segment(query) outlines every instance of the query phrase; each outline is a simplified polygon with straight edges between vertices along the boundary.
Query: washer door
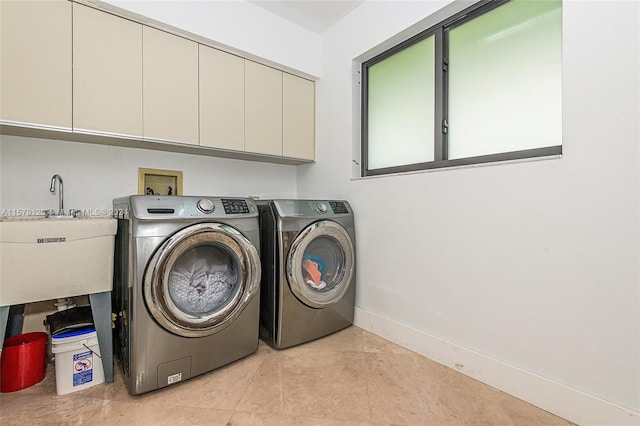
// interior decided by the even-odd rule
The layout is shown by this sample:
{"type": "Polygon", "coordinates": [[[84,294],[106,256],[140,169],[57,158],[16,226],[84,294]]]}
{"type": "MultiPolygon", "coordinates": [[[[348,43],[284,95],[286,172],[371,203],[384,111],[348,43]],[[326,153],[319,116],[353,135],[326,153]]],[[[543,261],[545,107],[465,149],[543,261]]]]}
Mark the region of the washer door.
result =
{"type": "Polygon", "coordinates": [[[158,249],[148,264],[144,280],[144,297],[149,310],[158,323],[172,333],[187,337],[200,337],[215,333],[226,327],[240,315],[249,302],[258,292],[261,272],[258,252],[251,242],[237,230],[227,225],[214,223],[201,223],[184,228],[167,239],[158,249]]]}
{"type": "Polygon", "coordinates": [[[287,259],[287,276],[290,288],[294,295],[303,303],[314,308],[324,308],[339,302],[352,283],[355,260],[354,246],[348,233],[342,226],[335,222],[326,220],[316,222],[307,227],[296,237],[291,246],[287,259]]]}

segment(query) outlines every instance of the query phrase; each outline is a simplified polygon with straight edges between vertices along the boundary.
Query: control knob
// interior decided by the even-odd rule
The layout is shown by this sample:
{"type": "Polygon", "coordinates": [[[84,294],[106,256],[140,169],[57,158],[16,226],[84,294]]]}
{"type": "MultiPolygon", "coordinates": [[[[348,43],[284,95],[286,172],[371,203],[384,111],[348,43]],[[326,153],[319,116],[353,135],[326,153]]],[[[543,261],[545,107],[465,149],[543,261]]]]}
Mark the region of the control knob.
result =
{"type": "Polygon", "coordinates": [[[210,214],[211,213],[215,210],[215,206],[213,202],[211,200],[207,199],[200,199],[197,204],[197,208],[202,212],[206,214],[210,214]]]}
{"type": "Polygon", "coordinates": [[[319,202],[317,203],[316,204],[316,208],[318,212],[322,213],[326,213],[328,209],[327,205],[325,203],[319,202]]]}

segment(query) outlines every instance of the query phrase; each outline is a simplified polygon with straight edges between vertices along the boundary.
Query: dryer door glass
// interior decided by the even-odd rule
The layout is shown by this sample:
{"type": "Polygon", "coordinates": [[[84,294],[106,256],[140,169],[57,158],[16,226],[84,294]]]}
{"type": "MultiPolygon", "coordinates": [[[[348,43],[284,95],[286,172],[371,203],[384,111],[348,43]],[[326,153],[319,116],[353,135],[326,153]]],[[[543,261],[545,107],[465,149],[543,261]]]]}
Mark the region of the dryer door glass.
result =
{"type": "Polygon", "coordinates": [[[255,247],[238,231],[228,225],[209,223],[203,223],[187,227],[168,238],[158,249],[147,266],[144,281],[144,297],[149,310],[158,323],[170,332],[187,337],[199,337],[215,333],[230,324],[244,309],[259,289],[260,273],[259,255],[255,247]]]}
{"type": "Polygon", "coordinates": [[[338,302],[352,283],[355,260],[353,242],[345,229],[337,223],[330,221],[318,221],[303,230],[292,243],[287,262],[287,271],[290,288],[299,300],[311,307],[320,308],[328,306],[338,302]]]}

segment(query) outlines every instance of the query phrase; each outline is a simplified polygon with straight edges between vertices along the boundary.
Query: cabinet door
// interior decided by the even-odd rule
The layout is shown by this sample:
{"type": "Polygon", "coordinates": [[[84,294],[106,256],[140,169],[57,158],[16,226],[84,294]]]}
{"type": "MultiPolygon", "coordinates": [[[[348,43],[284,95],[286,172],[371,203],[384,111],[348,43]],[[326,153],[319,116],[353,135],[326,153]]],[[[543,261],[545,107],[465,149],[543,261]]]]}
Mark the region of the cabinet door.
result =
{"type": "Polygon", "coordinates": [[[87,130],[142,137],[142,25],[125,19],[78,4],[73,4],[73,125],[75,130],[87,130]]]}
{"type": "Polygon", "coordinates": [[[245,61],[245,150],[250,152],[282,156],[282,72],[266,66],[250,61],[245,61]]]}
{"type": "Polygon", "coordinates": [[[199,143],[198,132],[198,43],[144,25],[143,30],[143,137],[194,144],[199,143]]]}
{"type": "Polygon", "coordinates": [[[0,120],[11,121],[70,129],[72,125],[72,108],[71,89],[72,84],[71,29],[72,11],[70,2],[63,0],[50,0],[46,1],[0,1],[0,120]]]}
{"type": "Polygon", "coordinates": [[[200,85],[199,89],[200,115],[200,145],[233,150],[244,151],[244,136],[245,116],[244,109],[245,105],[244,94],[244,59],[210,47],[199,45],[200,85]]]}
{"type": "Polygon", "coordinates": [[[283,73],[283,156],[288,157],[313,160],[315,156],[315,83],[311,81],[289,74],[283,73]]]}

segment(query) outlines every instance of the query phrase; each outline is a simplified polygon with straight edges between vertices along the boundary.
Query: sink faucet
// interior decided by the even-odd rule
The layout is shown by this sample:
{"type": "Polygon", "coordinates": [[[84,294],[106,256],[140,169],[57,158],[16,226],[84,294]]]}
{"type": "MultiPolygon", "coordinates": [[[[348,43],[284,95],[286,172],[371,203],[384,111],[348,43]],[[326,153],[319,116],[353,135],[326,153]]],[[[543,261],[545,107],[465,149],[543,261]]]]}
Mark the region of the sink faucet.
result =
{"type": "Polygon", "coordinates": [[[55,183],[57,179],[58,181],[58,186],[59,204],[59,208],[60,214],[63,214],[64,207],[63,204],[63,181],[60,175],[56,174],[52,177],[51,182],[50,191],[51,193],[55,193],[55,183]]]}

